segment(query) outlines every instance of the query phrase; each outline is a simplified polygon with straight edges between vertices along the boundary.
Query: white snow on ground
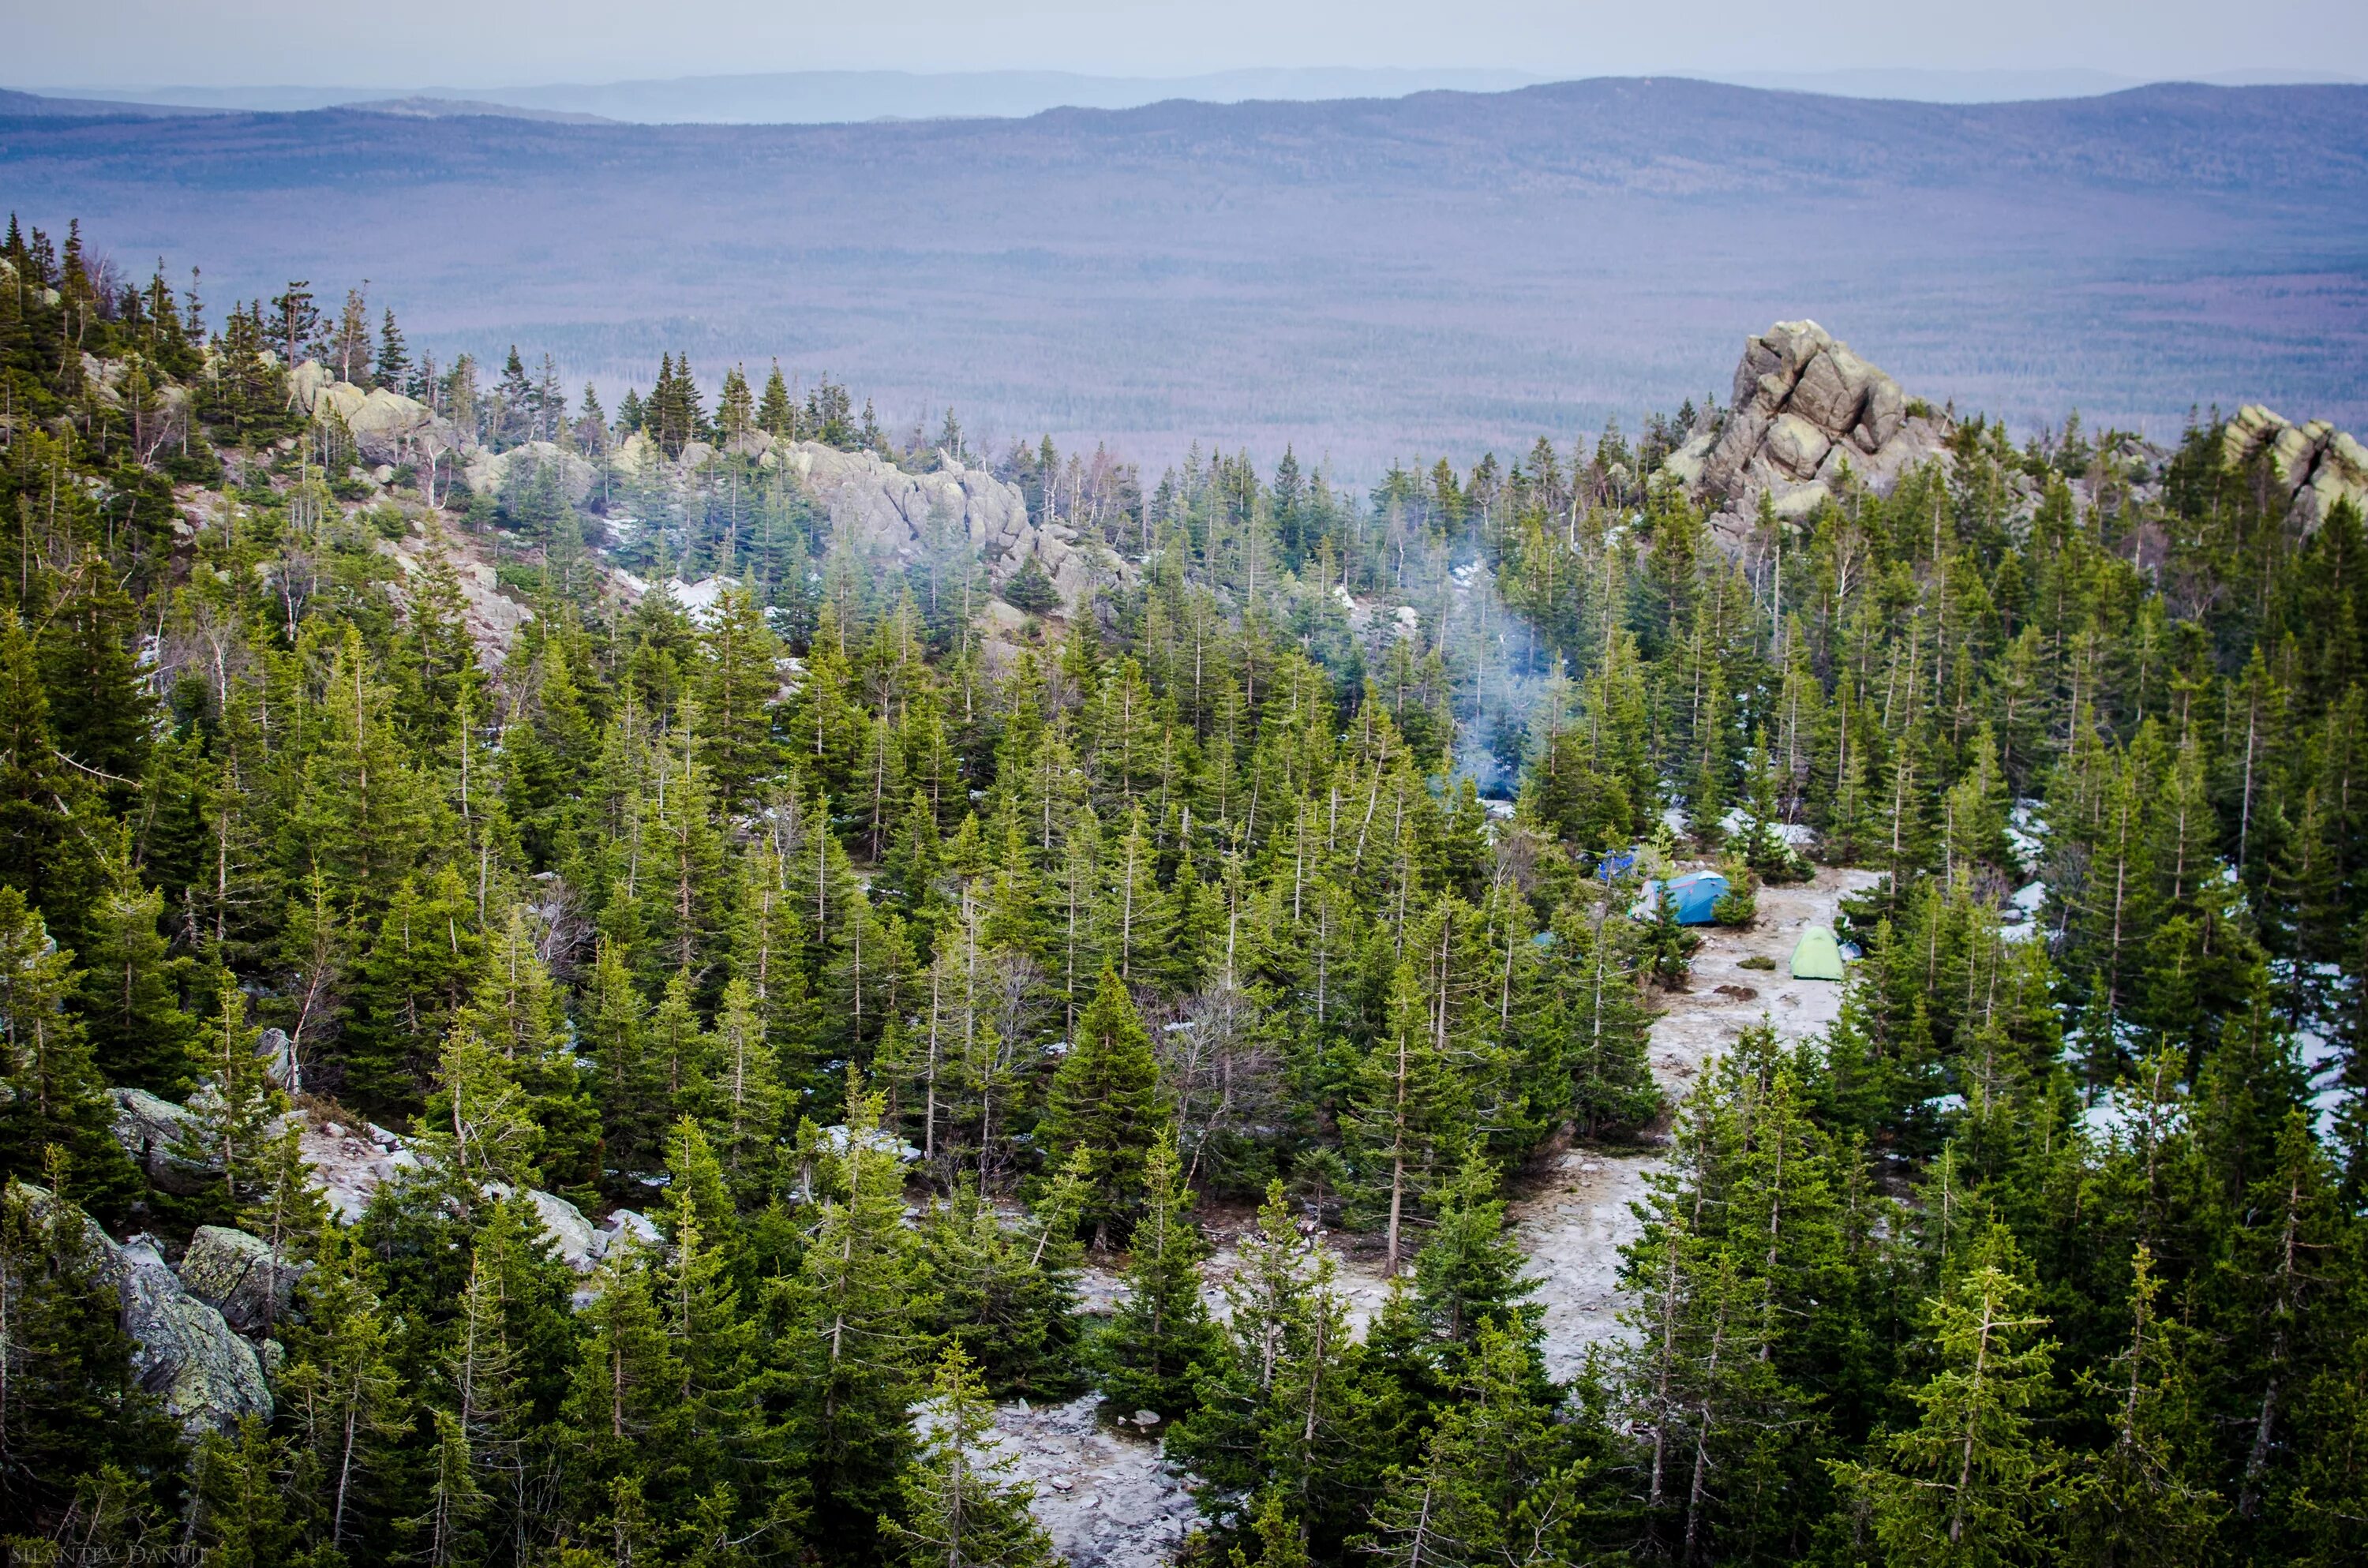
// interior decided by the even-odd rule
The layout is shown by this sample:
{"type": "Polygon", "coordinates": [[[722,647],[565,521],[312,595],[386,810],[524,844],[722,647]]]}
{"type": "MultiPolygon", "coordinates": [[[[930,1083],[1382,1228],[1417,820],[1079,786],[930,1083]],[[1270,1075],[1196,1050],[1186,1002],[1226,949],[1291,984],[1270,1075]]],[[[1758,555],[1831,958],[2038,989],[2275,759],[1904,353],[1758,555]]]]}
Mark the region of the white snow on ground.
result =
{"type": "MultiPolygon", "coordinates": [[[[1814,829],[1804,824],[1775,823],[1770,824],[1770,832],[1782,842],[1793,847],[1806,849],[1816,845],[1817,836],[1814,829]]],[[[1720,823],[1730,838],[1738,837],[1748,831],[1751,818],[1742,807],[1729,809],[1720,823]]]]}
{"type": "Polygon", "coordinates": [[[2017,800],[2011,808],[2006,835],[2017,859],[2026,872],[2036,871],[2044,850],[2049,827],[2037,814],[2044,803],[2035,799],[2017,800]]]}

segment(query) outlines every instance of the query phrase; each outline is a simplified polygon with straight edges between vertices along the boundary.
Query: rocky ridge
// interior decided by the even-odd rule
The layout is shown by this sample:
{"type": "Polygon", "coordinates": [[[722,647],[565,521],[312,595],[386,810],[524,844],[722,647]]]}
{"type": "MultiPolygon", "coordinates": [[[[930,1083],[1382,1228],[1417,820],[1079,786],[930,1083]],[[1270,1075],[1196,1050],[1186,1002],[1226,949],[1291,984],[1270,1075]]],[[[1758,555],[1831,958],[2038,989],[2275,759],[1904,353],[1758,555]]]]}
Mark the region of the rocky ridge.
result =
{"type": "MultiPolygon", "coordinates": [[[[1946,456],[1958,425],[1949,414],[1905,394],[1894,378],[1859,356],[1813,320],[1783,322],[1748,340],[1733,378],[1732,407],[1708,429],[1699,429],[1662,462],[1690,498],[1708,510],[1713,533],[1731,549],[1740,549],[1758,529],[1762,497],[1782,522],[1798,525],[1856,484],[1886,494],[1908,472],[1946,456]]],[[[2284,495],[2287,522],[2305,534],[2317,528],[2341,502],[2368,511],[2368,447],[2321,420],[2297,426],[2260,404],[2247,404],[2221,427],[2224,456],[2236,468],[2260,462],[2284,495]]],[[[2142,441],[2120,449],[2158,473],[2170,453],[2142,441]]],[[[2038,484],[2010,474],[2027,505],[2038,499],[2038,484]]],[[[2088,480],[2069,479],[2078,498],[2089,501],[2088,480]]]]}
{"type": "Polygon", "coordinates": [[[2241,467],[2265,458],[2269,473],[2283,487],[2288,502],[2287,520],[2308,533],[2325,522],[2337,506],[2346,502],[2368,514],[2368,449],[2349,433],[2339,431],[2323,420],[2297,426],[2262,405],[2246,404],[2222,427],[2223,454],[2232,466],[2241,467]]]}
{"type": "MultiPolygon", "coordinates": [[[[264,1368],[267,1357],[277,1360],[277,1344],[256,1345],[234,1329],[218,1307],[189,1289],[186,1280],[165,1263],[154,1238],[138,1234],[119,1244],[95,1221],[81,1215],[82,1263],[118,1292],[123,1330],[133,1339],[132,1371],[143,1389],[156,1395],[190,1437],[232,1429],[247,1415],[269,1420],[275,1407],[264,1368]]],[[[39,1217],[51,1219],[60,1205],[51,1191],[30,1184],[19,1184],[39,1217]]]]}
{"type": "MultiPolygon", "coordinates": [[[[730,444],[731,454],[754,458],[764,471],[789,472],[837,526],[850,528],[862,546],[906,563],[917,561],[941,530],[970,544],[998,584],[1036,557],[1072,614],[1099,588],[1128,575],[1128,567],[1110,551],[1066,526],[1031,522],[1025,497],[1016,487],[941,450],[933,472],[914,473],[868,450],[848,451],[813,441],[787,442],[753,431],[730,444]]],[[[598,460],[545,439],[495,451],[478,446],[467,432],[416,400],[383,388],[365,389],[336,379],[325,367],[308,359],[290,372],[290,392],[296,407],[316,422],[334,423],[347,435],[374,483],[386,484],[396,469],[449,459],[473,494],[497,494],[526,473],[550,473],[570,504],[586,502],[607,471],[630,481],[685,487],[718,449],[694,440],[669,460],[645,433],[636,432],[598,460]]]]}
{"type": "Polygon", "coordinates": [[[1700,500],[1713,508],[1713,528],[1725,540],[1738,540],[1756,528],[1759,499],[1767,495],[1778,518],[1797,523],[1855,480],[1885,493],[1902,474],[1945,451],[1953,423],[1905,395],[1895,379],[1861,358],[1812,320],[1781,323],[1748,340],[1735,373],[1731,407],[1721,427],[1698,435],[1668,458],[1665,466],[1700,500]]]}

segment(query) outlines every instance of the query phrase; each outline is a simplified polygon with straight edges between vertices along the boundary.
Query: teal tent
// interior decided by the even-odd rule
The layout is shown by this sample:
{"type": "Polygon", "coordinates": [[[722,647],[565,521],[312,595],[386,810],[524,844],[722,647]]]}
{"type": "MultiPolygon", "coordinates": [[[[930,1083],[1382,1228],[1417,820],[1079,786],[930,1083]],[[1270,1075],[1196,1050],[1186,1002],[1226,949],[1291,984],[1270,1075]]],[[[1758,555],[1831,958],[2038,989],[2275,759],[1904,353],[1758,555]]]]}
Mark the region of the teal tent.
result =
{"type": "Polygon", "coordinates": [[[1659,898],[1669,898],[1675,919],[1681,925],[1706,925],[1714,923],[1713,905],[1730,891],[1727,879],[1714,871],[1700,870],[1663,881],[1647,882],[1643,899],[1632,913],[1640,919],[1653,916],[1659,898]]]}
{"type": "Polygon", "coordinates": [[[1792,956],[1791,971],[1795,979],[1838,981],[1843,978],[1843,962],[1835,934],[1826,926],[1810,926],[1804,930],[1792,956]]]}

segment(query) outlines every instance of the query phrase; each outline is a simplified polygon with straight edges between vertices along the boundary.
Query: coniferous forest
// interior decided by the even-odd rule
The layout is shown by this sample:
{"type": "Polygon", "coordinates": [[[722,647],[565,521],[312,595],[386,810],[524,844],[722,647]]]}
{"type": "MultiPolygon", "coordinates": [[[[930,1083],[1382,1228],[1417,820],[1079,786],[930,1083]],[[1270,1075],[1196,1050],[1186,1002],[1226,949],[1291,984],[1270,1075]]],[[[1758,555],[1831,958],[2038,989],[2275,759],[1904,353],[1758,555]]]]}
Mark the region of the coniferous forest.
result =
{"type": "Polygon", "coordinates": [[[2281,487],[2201,415],[2179,444],[1953,417],[1946,452],[1897,483],[1725,538],[1664,461],[1723,415],[1691,405],[1623,434],[1345,483],[1296,455],[1200,453],[1154,477],[1109,451],[971,450],[956,415],[900,433],[838,383],[666,359],[613,414],[529,355],[436,365],[359,292],[217,301],[11,221],[0,273],[0,1526],[16,1561],[341,1565],[1046,1564],[1055,1548],[992,1437],[998,1412],[1097,1396],[1192,1490],[1194,1564],[2357,1563],[2368,1537],[2368,539],[2353,506],[2299,528],[2281,487]],[[1665,1085],[1647,1046],[1703,941],[1639,882],[1692,862],[1722,869],[1729,929],[1770,892],[1856,867],[1839,1021],[1808,1038],[1748,1028],[1692,1082],[1665,1085]],[[1606,1334],[1559,1376],[1510,1210],[1571,1147],[1657,1159],[1606,1334]],[[1094,576],[990,560],[953,528],[888,553],[801,486],[791,449],[988,470],[1094,576]],[[365,463],[320,381],[411,398],[493,460],[365,463]],[[1345,1259],[1391,1283],[1366,1322],[1338,1289],[1345,1259]]]}

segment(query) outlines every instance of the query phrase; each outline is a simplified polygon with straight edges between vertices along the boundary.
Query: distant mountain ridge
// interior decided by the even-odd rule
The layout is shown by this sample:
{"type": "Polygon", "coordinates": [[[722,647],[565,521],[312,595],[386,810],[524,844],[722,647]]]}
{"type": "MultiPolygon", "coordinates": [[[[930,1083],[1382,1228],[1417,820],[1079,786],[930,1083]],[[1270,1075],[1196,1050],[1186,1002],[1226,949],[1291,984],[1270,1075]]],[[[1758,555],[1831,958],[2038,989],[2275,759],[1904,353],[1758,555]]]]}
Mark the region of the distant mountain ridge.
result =
{"type": "MultiPolygon", "coordinates": [[[[1571,74],[1517,69],[1301,68],[1234,70],[1173,77],[1117,76],[1055,71],[995,70],[928,73],[890,70],[800,71],[499,86],[178,86],[50,89],[51,97],[112,99],[118,107],[290,112],[416,98],[451,100],[538,119],[550,112],[644,123],[842,123],[884,119],[1023,118],[1055,107],[1123,108],[1175,99],[1209,103],[1392,98],[1423,91],[1498,92],[1572,79],[1571,74]]],[[[1664,75],[1783,91],[1926,102],[1989,103],[2098,96],[2148,85],[2147,79],[2091,69],[1855,69],[1668,73],[1664,75]]],[[[2214,85],[2343,82],[2322,70],[2236,72],[2203,78],[2214,85]]]]}
{"type": "Polygon", "coordinates": [[[661,350],[684,350],[711,382],[732,359],[859,379],[899,424],[959,405],[966,421],[1013,436],[1051,411],[1056,436],[1117,436],[1156,456],[1202,439],[1278,452],[1286,441],[1367,467],[1404,449],[1467,452],[1591,428],[1725,385],[1736,335],[1768,321],[1814,316],[1912,385],[2023,421],[2082,412],[2172,433],[2192,402],[2271,403],[2302,416],[2368,423],[2368,88],[2153,86],[2085,99],[1967,106],[1821,97],[1667,79],[1609,78],[1486,94],[1427,92],[1397,98],[1056,109],[1031,118],[804,126],[559,124],[495,118],[404,119],[346,110],[157,120],[14,119],[0,125],[0,190],[33,222],[83,216],[86,234],[121,256],[206,256],[209,289],[250,295],[302,276],[324,288],[368,276],[424,346],[498,353],[512,336],[555,348],[575,379],[644,382],[661,350]]]}

